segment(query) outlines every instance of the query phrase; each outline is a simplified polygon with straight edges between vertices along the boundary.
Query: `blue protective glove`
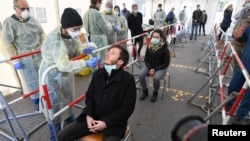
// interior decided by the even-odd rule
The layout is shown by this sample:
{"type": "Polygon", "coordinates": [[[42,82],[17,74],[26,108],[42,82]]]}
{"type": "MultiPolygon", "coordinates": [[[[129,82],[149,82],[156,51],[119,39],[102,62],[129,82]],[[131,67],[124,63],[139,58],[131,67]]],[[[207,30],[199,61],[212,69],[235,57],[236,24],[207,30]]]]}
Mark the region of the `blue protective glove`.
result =
{"type": "Polygon", "coordinates": [[[20,61],[15,61],[14,60],[13,65],[16,70],[23,69],[24,66],[23,65],[20,61]]]}
{"type": "Polygon", "coordinates": [[[114,32],[118,32],[119,31],[119,27],[118,26],[114,26],[113,28],[114,32]]]}
{"type": "Polygon", "coordinates": [[[91,54],[94,48],[95,47],[89,46],[88,47],[83,49],[82,52],[84,54],[91,54]]]}
{"type": "Polygon", "coordinates": [[[97,65],[99,61],[97,57],[92,57],[92,58],[86,61],[86,66],[89,67],[93,67],[97,66],[97,65]]]}

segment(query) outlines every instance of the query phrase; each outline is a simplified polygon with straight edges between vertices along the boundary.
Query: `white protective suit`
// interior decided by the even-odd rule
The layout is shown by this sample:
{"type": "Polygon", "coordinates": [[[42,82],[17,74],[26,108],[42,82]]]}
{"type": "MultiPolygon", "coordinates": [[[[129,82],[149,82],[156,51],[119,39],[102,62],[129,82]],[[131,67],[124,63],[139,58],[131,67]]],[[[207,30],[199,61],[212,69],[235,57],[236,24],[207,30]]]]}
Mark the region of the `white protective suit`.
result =
{"type": "Polygon", "coordinates": [[[154,25],[154,29],[162,29],[163,31],[163,28],[165,25],[166,14],[164,10],[158,10],[154,13],[153,17],[154,25]]]}
{"type": "MultiPolygon", "coordinates": [[[[113,13],[109,14],[104,11],[103,13],[106,20],[108,22],[112,25],[112,27],[118,26],[119,30],[120,28],[120,23],[118,19],[118,16],[114,15],[113,13]]],[[[109,32],[107,32],[106,35],[107,35],[108,45],[109,45],[113,44],[117,42],[117,32],[113,31],[109,32]]]]}
{"type": "MultiPolygon", "coordinates": [[[[40,24],[35,18],[31,17],[25,22],[19,21],[19,20],[15,15],[11,15],[13,16],[7,18],[4,22],[3,24],[2,35],[2,45],[4,53],[3,53],[6,57],[10,58],[9,57],[21,54],[30,52],[35,50],[39,50],[43,41],[45,34],[40,24]]],[[[19,75],[21,79],[22,89],[23,87],[23,92],[26,94],[34,90],[39,88],[38,73],[38,71],[41,59],[41,54],[37,54],[31,56],[23,57],[22,59],[18,60],[23,64],[24,68],[19,71],[19,75]]],[[[36,99],[40,97],[38,93],[31,96],[32,99],[36,99]]]]}
{"type": "MultiPolygon", "coordinates": [[[[50,101],[52,105],[53,112],[55,113],[57,112],[71,102],[75,98],[74,81],[74,73],[82,69],[85,65],[85,61],[83,60],[69,61],[73,58],[81,54],[82,50],[80,41],[76,39],[68,38],[70,39],[63,38],[61,34],[60,28],[57,28],[48,34],[41,49],[42,53],[42,59],[41,64],[39,70],[39,79],[41,83],[41,78],[44,72],[47,68],[51,66],[56,65],[56,69],[51,70],[46,77],[46,84],[48,88],[48,92],[50,97],[50,101]]],[[[67,118],[73,114],[73,110],[74,109],[70,108],[58,116],[55,120],[54,118],[55,124],[59,123],[67,118]]],[[[42,110],[47,118],[47,112],[42,109],[42,110]]],[[[44,94],[41,91],[40,94],[44,94]]]]}
{"type": "MultiPolygon", "coordinates": [[[[94,42],[99,49],[108,45],[106,33],[113,32],[112,25],[109,23],[104,19],[104,15],[100,12],[99,12],[97,8],[93,6],[90,6],[89,10],[85,13],[83,18],[84,26],[84,27],[88,34],[88,38],[90,42],[94,42]]],[[[99,52],[98,51],[97,55],[101,60],[103,63],[106,52],[106,50],[103,50],[99,52]]],[[[96,55],[95,53],[94,55],[96,55]]]]}
{"type": "MultiPolygon", "coordinates": [[[[120,30],[118,31],[117,38],[117,42],[127,39],[128,39],[128,23],[126,17],[122,15],[119,15],[118,18],[118,20],[120,24],[120,30]]],[[[127,42],[126,42],[121,45],[126,49],[127,49],[127,42]]]]}

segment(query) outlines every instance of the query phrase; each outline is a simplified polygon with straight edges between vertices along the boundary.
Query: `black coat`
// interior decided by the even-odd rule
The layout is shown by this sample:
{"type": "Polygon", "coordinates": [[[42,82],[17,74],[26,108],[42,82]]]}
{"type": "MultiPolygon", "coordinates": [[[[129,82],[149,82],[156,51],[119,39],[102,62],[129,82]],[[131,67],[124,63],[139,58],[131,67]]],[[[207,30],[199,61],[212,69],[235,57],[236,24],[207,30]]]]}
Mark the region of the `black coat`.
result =
{"type": "Polygon", "coordinates": [[[128,20],[128,28],[130,29],[132,37],[133,36],[135,36],[143,33],[142,22],[143,24],[143,18],[141,13],[139,12],[138,11],[135,17],[135,15],[131,13],[128,17],[127,22],[128,20]]]}
{"type": "Polygon", "coordinates": [[[224,9],[224,16],[222,21],[220,25],[220,27],[225,28],[229,28],[232,21],[231,19],[232,15],[232,11],[226,9],[225,11],[224,9]]]}
{"type": "Polygon", "coordinates": [[[148,47],[146,50],[145,57],[144,61],[148,69],[155,69],[155,71],[162,69],[164,69],[168,67],[170,63],[170,55],[169,57],[170,53],[168,52],[170,52],[168,48],[166,43],[165,43],[162,48],[161,48],[154,52],[150,49],[148,47]]]}
{"type": "Polygon", "coordinates": [[[112,70],[112,73],[110,77],[107,74],[106,70],[103,68],[95,72],[91,81],[88,89],[86,93],[86,101],[85,99],[86,106],[80,115],[77,119],[77,121],[82,122],[86,122],[86,114],[96,119],[101,120],[105,122],[108,127],[102,131],[104,135],[112,135],[117,136],[124,137],[128,119],[134,111],[136,100],[136,87],[134,77],[130,74],[122,69],[116,70],[112,70]]]}
{"type": "Polygon", "coordinates": [[[193,10],[192,21],[192,22],[197,23],[198,22],[199,23],[202,15],[202,11],[200,10],[195,10],[194,12],[193,10]]]}

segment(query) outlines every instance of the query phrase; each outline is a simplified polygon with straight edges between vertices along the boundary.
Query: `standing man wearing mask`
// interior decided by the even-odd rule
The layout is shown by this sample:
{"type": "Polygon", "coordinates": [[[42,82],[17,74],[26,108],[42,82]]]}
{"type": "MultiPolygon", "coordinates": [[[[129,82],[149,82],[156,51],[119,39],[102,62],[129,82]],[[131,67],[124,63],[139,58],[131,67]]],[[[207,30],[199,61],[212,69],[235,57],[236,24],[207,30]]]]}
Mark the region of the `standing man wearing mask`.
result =
{"type": "Polygon", "coordinates": [[[117,42],[117,32],[119,32],[120,28],[120,23],[118,19],[118,16],[114,15],[113,10],[113,4],[112,0],[108,0],[105,5],[105,11],[103,12],[104,16],[104,17],[108,23],[110,23],[112,25],[113,31],[108,33],[106,33],[106,34],[108,41],[108,45],[109,45],[113,44],[117,42]]]}
{"type": "MultiPolygon", "coordinates": [[[[91,4],[89,8],[86,12],[83,17],[84,25],[84,27],[88,34],[88,37],[89,41],[94,42],[98,48],[100,48],[108,45],[108,43],[106,33],[108,33],[113,32],[112,25],[108,22],[105,19],[103,14],[99,12],[99,10],[102,4],[102,0],[90,0],[91,4]]],[[[103,50],[98,53],[99,54],[93,54],[96,55],[101,59],[101,64],[103,63],[106,52],[106,50],[103,50]]]]}
{"type": "Polygon", "coordinates": [[[197,8],[194,12],[193,10],[192,21],[192,27],[191,31],[190,40],[194,39],[193,38],[193,36],[195,41],[197,38],[198,26],[199,26],[202,14],[202,11],[200,9],[200,4],[197,4],[196,8],[197,8]]]}
{"type": "MultiPolygon", "coordinates": [[[[2,39],[2,46],[1,46],[5,56],[9,58],[13,56],[21,54],[30,52],[35,50],[39,50],[44,39],[45,34],[39,22],[35,18],[30,16],[29,11],[29,6],[27,0],[13,0],[13,2],[15,13],[11,16],[5,19],[1,35],[2,39]]],[[[38,69],[40,64],[41,58],[40,53],[35,55],[28,56],[17,60],[12,61],[13,65],[16,70],[19,70],[19,74],[21,79],[21,83],[24,94],[30,93],[30,92],[39,88],[38,75],[38,69]]],[[[35,105],[36,110],[39,110],[39,95],[38,93],[31,96],[32,101],[35,105]]]]}
{"type": "Polygon", "coordinates": [[[201,33],[201,27],[203,29],[203,33],[204,37],[206,33],[205,32],[205,26],[207,21],[207,17],[206,10],[204,10],[203,9],[202,14],[200,22],[199,31],[199,37],[201,33]]]}
{"type": "MultiPolygon", "coordinates": [[[[77,38],[80,34],[80,30],[83,24],[82,19],[76,10],[72,8],[66,8],[63,13],[61,17],[61,27],[58,27],[48,34],[43,44],[41,49],[42,53],[42,61],[39,70],[39,76],[40,82],[42,77],[45,70],[51,66],[56,65],[56,68],[49,72],[47,75],[46,83],[48,88],[48,93],[50,98],[50,102],[52,106],[53,113],[57,112],[68,104],[74,99],[75,95],[74,77],[74,73],[80,71],[84,67],[95,67],[98,63],[98,59],[94,57],[86,61],[84,60],[79,60],[71,61],[71,59],[83,53],[88,54],[92,53],[92,47],[82,48],[80,42],[77,38]]],[[[67,125],[75,120],[73,113],[73,109],[72,108],[65,111],[56,118],[54,119],[55,129],[57,133],[61,128],[61,122],[64,121],[67,125]]],[[[50,134],[50,141],[56,141],[56,137],[54,132],[52,123],[48,123],[49,130],[50,134]]],[[[43,112],[48,119],[48,115],[44,106],[43,112]]],[[[40,94],[42,95],[42,91],[40,94]]]]}
{"type": "Polygon", "coordinates": [[[162,29],[163,30],[165,20],[166,16],[166,14],[164,10],[162,10],[162,4],[158,4],[158,8],[156,12],[155,12],[153,16],[154,24],[154,29],[162,29]]]}
{"type": "MultiPolygon", "coordinates": [[[[143,33],[142,22],[143,24],[143,18],[142,13],[138,12],[138,6],[137,4],[133,4],[132,7],[132,14],[129,15],[128,20],[128,26],[131,32],[131,36],[133,37],[139,35],[143,33]]],[[[142,36],[134,39],[134,42],[135,46],[138,42],[139,46],[138,51],[137,50],[138,56],[139,57],[140,57],[140,53],[143,46],[143,38],[142,36]]]]}

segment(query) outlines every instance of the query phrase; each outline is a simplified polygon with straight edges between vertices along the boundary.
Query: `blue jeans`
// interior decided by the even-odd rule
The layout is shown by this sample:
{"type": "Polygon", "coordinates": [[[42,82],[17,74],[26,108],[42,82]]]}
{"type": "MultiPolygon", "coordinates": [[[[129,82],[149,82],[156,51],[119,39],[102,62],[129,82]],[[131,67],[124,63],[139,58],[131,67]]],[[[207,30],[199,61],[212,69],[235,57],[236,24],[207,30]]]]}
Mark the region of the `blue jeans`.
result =
{"type": "MultiPolygon", "coordinates": [[[[50,141],[56,141],[56,134],[54,133],[53,126],[50,122],[48,125],[50,136],[50,141]]],[[[75,118],[74,115],[72,115],[65,120],[66,125],[67,125],[73,122],[74,120],[75,122],[75,118]]],[[[55,123],[55,128],[56,132],[59,132],[61,129],[61,123],[57,123],[56,125],[55,123]]]]}
{"type": "Polygon", "coordinates": [[[197,35],[199,23],[198,22],[194,22],[193,21],[192,26],[191,32],[190,39],[193,39],[193,35],[194,36],[194,40],[198,39],[197,38],[197,35]]]}
{"type": "MultiPolygon", "coordinates": [[[[238,92],[240,91],[242,87],[245,82],[245,79],[242,72],[238,66],[230,82],[230,84],[228,88],[228,95],[232,93],[234,91],[238,92]]],[[[245,90],[245,93],[242,98],[241,102],[236,113],[237,117],[242,118],[243,118],[247,115],[250,110],[250,88],[247,88],[246,92],[245,90]]],[[[234,99],[230,101],[229,102],[227,105],[230,106],[233,104],[234,100],[234,99]]]]}
{"type": "MultiPolygon", "coordinates": [[[[153,84],[154,92],[158,92],[158,91],[160,87],[160,81],[163,77],[165,74],[167,70],[165,69],[160,69],[162,70],[157,70],[154,75],[153,78],[153,84]]],[[[146,78],[147,77],[149,73],[149,69],[146,67],[142,69],[139,74],[139,78],[140,84],[143,90],[146,90],[147,89],[146,78]]]]}

